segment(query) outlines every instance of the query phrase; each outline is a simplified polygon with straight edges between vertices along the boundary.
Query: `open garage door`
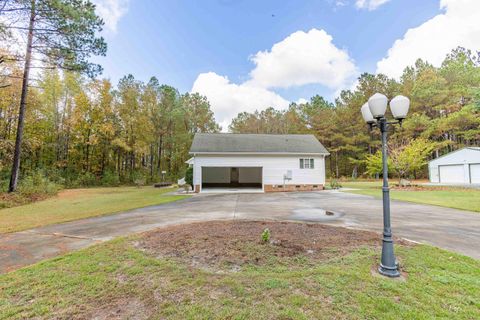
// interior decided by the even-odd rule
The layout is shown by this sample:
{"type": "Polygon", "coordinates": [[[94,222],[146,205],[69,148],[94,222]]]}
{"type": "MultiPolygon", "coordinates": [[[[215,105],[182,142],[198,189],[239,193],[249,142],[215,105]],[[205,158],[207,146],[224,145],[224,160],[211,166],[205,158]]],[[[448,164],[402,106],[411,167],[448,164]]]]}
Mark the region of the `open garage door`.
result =
{"type": "Polygon", "coordinates": [[[243,191],[248,191],[248,189],[254,191],[263,191],[262,167],[202,167],[202,192],[211,190],[214,191],[224,191],[228,192],[243,191]]]}
{"type": "Polygon", "coordinates": [[[444,166],[439,166],[439,171],[440,183],[465,183],[464,178],[464,166],[462,165],[442,165],[444,166]]]}
{"type": "Polygon", "coordinates": [[[470,164],[470,183],[475,184],[480,184],[480,164],[470,164]]]}

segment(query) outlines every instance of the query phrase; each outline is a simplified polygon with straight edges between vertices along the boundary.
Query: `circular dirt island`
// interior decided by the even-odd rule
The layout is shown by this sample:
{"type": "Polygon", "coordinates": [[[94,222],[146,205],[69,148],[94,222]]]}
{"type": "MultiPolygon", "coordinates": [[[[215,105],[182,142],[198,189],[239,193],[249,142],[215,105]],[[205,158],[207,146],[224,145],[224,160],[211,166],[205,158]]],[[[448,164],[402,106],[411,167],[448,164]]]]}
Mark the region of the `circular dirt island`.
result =
{"type": "Polygon", "coordinates": [[[213,271],[237,271],[245,265],[264,265],[275,261],[286,264],[294,257],[305,257],[311,263],[317,262],[335,257],[340,257],[362,247],[379,248],[381,241],[380,235],[376,233],[312,223],[233,220],[235,221],[214,221],[179,225],[163,228],[143,234],[141,239],[135,242],[135,247],[159,258],[172,258],[193,266],[213,271]],[[270,235],[266,241],[262,239],[262,234],[267,228],[270,235]]]}

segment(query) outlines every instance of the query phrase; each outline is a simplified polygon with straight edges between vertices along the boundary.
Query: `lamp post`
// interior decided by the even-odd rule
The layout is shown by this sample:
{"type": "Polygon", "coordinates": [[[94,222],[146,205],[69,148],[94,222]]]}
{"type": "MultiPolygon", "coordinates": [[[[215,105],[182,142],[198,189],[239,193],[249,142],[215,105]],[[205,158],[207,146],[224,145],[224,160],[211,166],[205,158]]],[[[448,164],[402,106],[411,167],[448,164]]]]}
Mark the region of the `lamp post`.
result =
{"type": "Polygon", "coordinates": [[[390,277],[396,277],[400,276],[398,265],[394,253],[393,241],[390,218],[390,201],[388,181],[388,165],[387,132],[390,125],[401,124],[407,115],[410,103],[409,98],[402,96],[397,96],[390,101],[390,108],[395,121],[388,121],[385,117],[385,113],[387,109],[388,99],[385,95],[376,92],[361,108],[362,117],[369,126],[371,131],[375,127],[379,128],[381,133],[382,147],[383,179],[382,196],[383,194],[383,230],[382,251],[381,262],[378,270],[380,274],[390,277]]]}

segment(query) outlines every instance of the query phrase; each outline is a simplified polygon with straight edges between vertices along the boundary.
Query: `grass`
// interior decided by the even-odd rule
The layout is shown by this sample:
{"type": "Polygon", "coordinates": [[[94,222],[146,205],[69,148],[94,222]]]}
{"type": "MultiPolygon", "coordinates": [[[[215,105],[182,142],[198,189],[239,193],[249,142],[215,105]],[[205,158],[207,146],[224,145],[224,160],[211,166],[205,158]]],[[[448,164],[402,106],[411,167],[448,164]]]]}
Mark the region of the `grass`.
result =
{"type": "Polygon", "coordinates": [[[19,231],[52,224],[109,214],[141,207],[160,204],[185,198],[187,196],[169,195],[165,193],[175,190],[171,188],[161,189],[150,187],[115,187],[113,188],[105,188],[73,189],[61,191],[58,196],[53,197],[46,200],[12,208],[0,209],[0,233],[5,233],[19,231]]]}
{"type": "Polygon", "coordinates": [[[311,261],[308,256],[279,257],[259,243],[251,245],[245,252],[254,251],[268,256],[264,265],[249,264],[234,272],[216,272],[170,258],[160,258],[136,248],[140,236],[114,240],[0,276],[0,319],[103,318],[206,319],[438,319],[480,319],[480,261],[424,245],[406,246],[396,245],[397,255],[407,276],[405,281],[387,279],[371,273],[379,259],[379,248],[362,247],[344,256],[338,256],[322,262],[311,261]]]}
{"type": "MultiPolygon", "coordinates": [[[[417,190],[390,190],[391,199],[413,202],[417,203],[435,205],[452,208],[480,212],[480,190],[476,189],[440,187],[430,187],[426,188],[421,188],[417,190]]],[[[342,182],[341,185],[348,188],[354,188],[359,190],[349,190],[344,192],[373,196],[379,198],[382,196],[381,185],[381,181],[360,181],[358,182],[342,182]]]]}

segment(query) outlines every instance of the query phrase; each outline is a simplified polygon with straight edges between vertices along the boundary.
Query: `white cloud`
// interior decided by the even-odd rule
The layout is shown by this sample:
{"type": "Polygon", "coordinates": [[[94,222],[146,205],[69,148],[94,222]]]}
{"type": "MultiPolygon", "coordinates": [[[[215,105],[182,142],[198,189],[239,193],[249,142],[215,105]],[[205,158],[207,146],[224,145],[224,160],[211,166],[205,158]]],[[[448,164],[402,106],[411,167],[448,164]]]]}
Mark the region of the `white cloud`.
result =
{"type": "Polygon", "coordinates": [[[377,8],[386,3],[390,1],[391,0],[356,0],[355,5],[357,8],[362,9],[366,9],[370,11],[376,10],[377,8]]]}
{"type": "Polygon", "coordinates": [[[252,85],[267,88],[285,88],[310,84],[320,84],[334,89],[342,86],[349,82],[357,73],[355,64],[346,51],[338,48],[332,42],[332,36],[323,30],[313,29],[307,32],[298,31],[290,35],[283,40],[273,45],[270,51],[261,51],[257,53],[250,58],[255,64],[255,68],[250,72],[251,80],[248,82],[252,85]]]}
{"type": "Polygon", "coordinates": [[[397,78],[401,76],[403,70],[406,66],[413,65],[418,58],[423,59],[436,66],[439,66],[449,52],[458,46],[461,46],[475,50],[480,48],[480,0],[440,0],[440,7],[445,12],[434,17],[415,28],[409,29],[401,39],[396,40],[392,47],[388,51],[387,56],[377,63],[377,72],[386,74],[397,78]]]}
{"type": "Polygon", "coordinates": [[[230,82],[228,78],[217,74],[213,72],[199,74],[192,87],[192,92],[197,92],[207,97],[210,103],[216,119],[222,126],[224,130],[228,129],[228,125],[231,119],[239,113],[244,111],[251,112],[268,107],[274,107],[278,109],[285,109],[290,103],[277,94],[264,88],[253,86],[246,83],[238,85],[230,82]]]}
{"type": "Polygon", "coordinates": [[[92,0],[96,6],[96,10],[98,15],[104,20],[106,29],[112,32],[116,32],[117,28],[117,25],[119,21],[128,11],[129,0],[92,0]]]}
{"type": "MultiPolygon", "coordinates": [[[[211,72],[199,74],[192,87],[192,92],[197,92],[207,97],[217,120],[222,126],[225,131],[232,118],[242,111],[252,112],[270,107],[278,109],[286,109],[290,102],[274,92],[274,88],[286,88],[311,84],[323,85],[335,90],[348,85],[353,82],[358,70],[346,51],[339,49],[332,43],[332,37],[323,30],[313,29],[307,32],[298,31],[290,35],[283,40],[273,45],[270,50],[259,52],[250,58],[255,64],[248,80],[239,84],[232,83],[227,77],[211,72]]],[[[307,102],[304,98],[298,102],[307,102]]]]}
{"type": "Polygon", "coordinates": [[[296,102],[296,104],[304,104],[308,102],[308,100],[304,98],[299,98],[296,102]]]}

